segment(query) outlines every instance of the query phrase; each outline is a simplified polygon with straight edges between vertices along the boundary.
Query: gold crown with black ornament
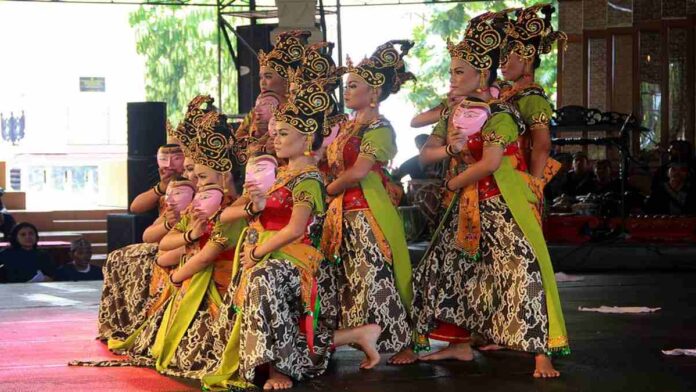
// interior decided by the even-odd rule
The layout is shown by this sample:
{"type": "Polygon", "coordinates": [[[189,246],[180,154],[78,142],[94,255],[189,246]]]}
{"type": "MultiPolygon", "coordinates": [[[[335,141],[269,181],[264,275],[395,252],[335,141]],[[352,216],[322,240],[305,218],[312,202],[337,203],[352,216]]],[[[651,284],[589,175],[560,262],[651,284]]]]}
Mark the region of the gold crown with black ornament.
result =
{"type": "Polygon", "coordinates": [[[545,4],[541,3],[530,7],[514,9],[509,11],[514,11],[516,19],[506,23],[504,42],[501,46],[501,64],[505,64],[511,53],[515,53],[522,58],[528,60],[534,60],[536,56],[551,53],[555,41],[561,41],[565,44],[567,37],[565,33],[558,31],[554,31],[551,21],[555,8],[550,4],[545,4]]]}
{"type": "Polygon", "coordinates": [[[287,103],[279,110],[274,110],[274,117],[277,122],[285,122],[297,129],[301,133],[307,135],[314,134],[318,132],[322,135],[328,134],[328,126],[327,117],[328,111],[331,107],[331,99],[325,88],[328,82],[324,80],[318,80],[303,84],[295,95],[291,97],[287,103]]]}
{"type": "Polygon", "coordinates": [[[276,42],[272,50],[267,53],[261,50],[258,55],[259,65],[271,68],[283,78],[287,80],[289,77],[289,70],[298,67],[303,60],[307,39],[311,36],[311,32],[304,30],[294,30],[281,33],[276,38],[276,42]]]}
{"type": "Polygon", "coordinates": [[[504,24],[499,21],[499,19],[505,17],[505,14],[488,12],[473,18],[469,21],[465,33],[464,39],[456,45],[448,40],[447,45],[448,50],[452,58],[458,58],[466,62],[479,71],[488,70],[497,67],[501,44],[504,36],[503,31],[504,24]]]}
{"type": "Polygon", "coordinates": [[[337,67],[331,55],[334,45],[332,42],[319,42],[321,43],[312,44],[305,47],[305,52],[300,66],[289,71],[289,83],[300,84],[310,82],[314,80],[327,80],[326,91],[331,91],[337,88],[340,83],[340,78],[346,71],[345,67],[337,67]]]}
{"type": "Polygon", "coordinates": [[[415,42],[408,40],[393,40],[381,45],[380,45],[370,57],[362,60],[357,66],[354,66],[350,58],[347,59],[347,72],[357,75],[365,81],[370,86],[376,88],[383,87],[381,100],[385,99],[389,94],[397,93],[403,83],[409,80],[416,80],[415,76],[411,73],[407,72],[403,58],[413,46],[415,42]],[[400,46],[400,51],[395,48],[395,44],[400,46]]]}
{"type": "Polygon", "coordinates": [[[181,133],[184,139],[179,139],[189,151],[194,162],[208,167],[220,173],[228,172],[232,167],[228,149],[228,143],[231,133],[226,116],[213,109],[213,98],[208,95],[200,95],[195,98],[189,104],[181,133]],[[204,103],[207,107],[202,107],[204,103]]]}

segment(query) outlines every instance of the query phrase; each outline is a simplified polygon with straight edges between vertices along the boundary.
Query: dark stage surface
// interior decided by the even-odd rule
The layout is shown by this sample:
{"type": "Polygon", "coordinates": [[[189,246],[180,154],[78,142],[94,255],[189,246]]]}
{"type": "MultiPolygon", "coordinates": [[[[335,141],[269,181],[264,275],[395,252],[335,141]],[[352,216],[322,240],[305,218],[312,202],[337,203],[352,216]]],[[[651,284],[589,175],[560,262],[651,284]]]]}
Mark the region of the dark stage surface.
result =
{"type": "MultiPolygon", "coordinates": [[[[583,281],[559,283],[573,354],[556,362],[563,376],[556,380],[536,380],[531,377],[532,359],[528,355],[504,351],[477,355],[472,363],[424,363],[403,367],[387,366],[384,360],[374,371],[357,370],[362,354],[352,351],[338,351],[326,376],[298,385],[293,391],[379,391],[396,392],[419,391],[500,391],[509,392],[542,391],[696,391],[696,357],[665,357],[659,350],[675,348],[696,348],[696,273],[656,273],[644,272],[639,274],[579,275],[583,281]],[[578,312],[578,306],[597,307],[602,305],[662,307],[657,313],[637,315],[578,312]]],[[[93,340],[101,282],[0,285],[0,391],[199,391],[198,382],[161,376],[151,369],[120,368],[70,368],[65,365],[71,359],[101,359],[112,358],[103,344],[93,340]]]]}

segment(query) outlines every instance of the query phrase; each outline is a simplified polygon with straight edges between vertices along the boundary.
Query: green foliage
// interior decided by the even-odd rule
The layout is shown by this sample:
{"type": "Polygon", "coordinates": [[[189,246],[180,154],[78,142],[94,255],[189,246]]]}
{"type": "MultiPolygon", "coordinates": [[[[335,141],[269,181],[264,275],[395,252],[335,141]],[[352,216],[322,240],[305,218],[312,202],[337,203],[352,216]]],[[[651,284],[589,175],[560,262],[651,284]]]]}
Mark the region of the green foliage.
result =
{"type": "MultiPolygon", "coordinates": [[[[418,77],[417,83],[405,85],[408,92],[408,98],[418,110],[425,110],[438,104],[443,98],[446,93],[449,82],[449,70],[450,58],[445,44],[449,38],[454,43],[461,41],[469,19],[487,11],[499,11],[506,8],[528,6],[536,4],[539,0],[506,0],[504,1],[486,1],[459,3],[452,5],[446,5],[440,4],[431,6],[432,13],[423,16],[422,23],[414,27],[412,35],[415,45],[411,51],[407,61],[418,77]]],[[[556,56],[552,55],[542,56],[542,62],[536,73],[537,82],[544,88],[551,99],[555,102],[556,84],[556,56]]],[[[552,20],[555,25],[557,20],[552,20]]]]}
{"type": "MultiPolygon", "coordinates": [[[[188,103],[196,94],[209,94],[218,100],[217,33],[215,7],[142,6],[130,14],[129,21],[135,32],[137,53],[145,57],[146,71],[146,100],[167,102],[168,117],[174,125],[183,118],[188,103]]],[[[222,38],[222,111],[228,113],[237,113],[236,81],[236,70],[222,38]]]]}

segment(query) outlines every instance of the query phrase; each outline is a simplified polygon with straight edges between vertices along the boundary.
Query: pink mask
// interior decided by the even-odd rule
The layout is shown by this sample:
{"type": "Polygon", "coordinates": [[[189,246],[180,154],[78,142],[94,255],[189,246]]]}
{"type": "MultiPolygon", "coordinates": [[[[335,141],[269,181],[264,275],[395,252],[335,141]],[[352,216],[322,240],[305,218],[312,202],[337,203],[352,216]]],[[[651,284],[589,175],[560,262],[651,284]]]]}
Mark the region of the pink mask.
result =
{"type": "Polygon", "coordinates": [[[249,183],[253,183],[257,185],[264,194],[271,188],[275,181],[276,177],[277,162],[271,155],[262,155],[262,156],[251,158],[247,164],[245,182],[249,183]]]}
{"type": "Polygon", "coordinates": [[[261,94],[257,99],[255,105],[254,111],[258,121],[265,123],[268,123],[272,117],[273,109],[277,108],[280,103],[278,99],[273,95],[269,94],[261,94]]]}
{"type": "Polygon", "coordinates": [[[175,182],[170,182],[165,195],[165,201],[169,207],[173,209],[178,212],[182,212],[192,201],[194,197],[194,190],[191,186],[182,184],[178,185],[175,185],[175,182]]]}
{"type": "Polygon", "coordinates": [[[157,157],[157,161],[159,169],[168,169],[178,173],[183,173],[184,169],[184,155],[179,147],[162,147],[158,150],[157,157]]]}
{"type": "Polygon", "coordinates": [[[275,131],[276,133],[275,128],[276,122],[275,117],[271,116],[268,123],[268,130],[269,134],[271,137],[275,137],[276,136],[275,131]]]}
{"type": "Polygon", "coordinates": [[[500,88],[497,86],[491,86],[489,89],[490,94],[496,99],[499,98],[500,94],[500,88]]]}
{"type": "Polygon", "coordinates": [[[479,106],[473,106],[459,105],[455,110],[453,114],[453,124],[457,130],[465,136],[469,137],[481,131],[481,129],[489,117],[490,114],[488,110],[479,106]]]}
{"type": "Polygon", "coordinates": [[[322,147],[328,147],[333,141],[337,136],[338,132],[340,128],[340,124],[335,124],[331,129],[331,130],[330,134],[326,137],[324,139],[322,145],[322,147]]]}
{"type": "Polygon", "coordinates": [[[222,203],[223,193],[219,188],[208,189],[204,189],[197,192],[192,202],[192,206],[195,213],[210,218],[218,211],[222,203]]]}

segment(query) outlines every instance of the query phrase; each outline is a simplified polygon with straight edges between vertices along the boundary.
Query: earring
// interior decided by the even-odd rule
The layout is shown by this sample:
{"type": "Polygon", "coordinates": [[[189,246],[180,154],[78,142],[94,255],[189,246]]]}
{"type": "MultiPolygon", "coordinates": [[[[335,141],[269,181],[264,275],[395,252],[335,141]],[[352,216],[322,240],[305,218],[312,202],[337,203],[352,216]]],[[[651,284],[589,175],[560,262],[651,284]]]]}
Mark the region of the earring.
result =
{"type": "Polygon", "coordinates": [[[376,102],[375,104],[374,100],[371,100],[370,104],[368,105],[372,108],[376,108],[376,102]]]}
{"type": "Polygon", "coordinates": [[[313,136],[309,135],[307,137],[307,150],[305,150],[304,155],[304,156],[308,156],[306,157],[312,156],[312,137],[313,136]]]}
{"type": "Polygon", "coordinates": [[[484,72],[480,72],[479,83],[479,87],[474,90],[478,93],[481,93],[487,91],[488,89],[487,81],[486,80],[487,78],[484,72]]]}

